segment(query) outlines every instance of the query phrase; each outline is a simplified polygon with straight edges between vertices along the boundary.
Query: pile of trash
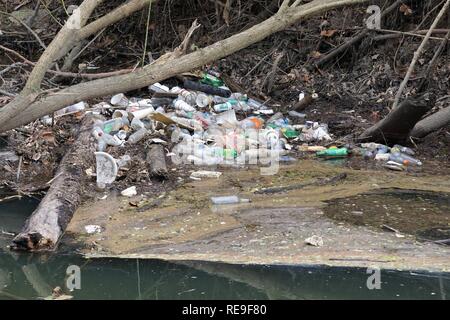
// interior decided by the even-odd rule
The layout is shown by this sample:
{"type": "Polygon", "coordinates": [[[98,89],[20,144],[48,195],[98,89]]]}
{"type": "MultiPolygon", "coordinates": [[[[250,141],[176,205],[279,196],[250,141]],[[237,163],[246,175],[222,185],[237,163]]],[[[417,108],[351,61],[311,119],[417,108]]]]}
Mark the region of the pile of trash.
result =
{"type": "MultiPolygon", "coordinates": [[[[108,118],[104,121],[96,120],[92,134],[97,141],[97,184],[101,189],[114,182],[119,168],[127,164],[131,159],[129,154],[115,160],[107,151],[110,146],[119,148],[140,143],[145,138],[154,135],[167,137],[164,139],[152,139],[152,143],[161,143],[171,148],[167,154],[174,164],[193,164],[198,166],[260,164],[265,165],[280,161],[293,161],[297,159],[287,155],[293,149],[292,142],[331,141],[327,125],[306,121],[305,114],[289,111],[289,119],[280,112],[276,112],[264,103],[239,92],[232,92],[223,82],[215,71],[211,70],[203,73],[201,78],[193,80],[185,79],[182,85],[170,87],[158,83],[148,86],[152,98],[128,98],[122,93],[114,95],[109,102],[102,102],[93,106],[88,111],[108,118]]],[[[59,111],[56,117],[69,114],[87,111],[87,103],[81,102],[59,111]]],[[[49,118],[43,118],[45,124],[53,120],[49,118]]]]}
{"type": "MultiPolygon", "coordinates": [[[[88,109],[87,103],[81,102],[58,111],[54,117],[60,117],[67,114],[89,112],[103,116],[103,120],[96,120],[92,133],[97,141],[96,163],[97,186],[102,189],[115,181],[119,169],[129,163],[131,158],[128,154],[116,159],[107,152],[109,147],[120,148],[141,143],[146,138],[152,137],[151,144],[162,144],[168,152],[163,156],[169,156],[175,165],[190,164],[198,166],[259,164],[264,166],[297,160],[289,154],[295,151],[315,152],[317,157],[328,158],[345,157],[352,154],[386,162],[385,167],[394,170],[403,170],[408,165],[421,165],[420,161],[411,157],[415,152],[409,148],[399,146],[389,147],[381,144],[369,143],[358,146],[334,147],[327,148],[319,145],[308,145],[314,142],[322,142],[329,145],[333,140],[326,124],[306,120],[306,115],[293,110],[289,111],[287,117],[280,112],[276,112],[266,104],[240,92],[233,92],[225,84],[215,70],[208,70],[196,78],[181,77],[183,83],[171,87],[158,83],[149,86],[150,98],[129,98],[122,93],[114,95],[109,102],[101,102],[88,109]]],[[[205,171],[192,179],[218,175],[213,171],[205,171]]],[[[55,119],[46,117],[41,120],[47,124],[55,119]]],[[[300,93],[299,102],[307,98],[304,93],[300,93]]],[[[318,97],[314,92],[314,100],[318,97]]]]}
{"type": "Polygon", "coordinates": [[[330,159],[346,157],[350,155],[360,156],[367,160],[372,160],[381,161],[385,168],[396,171],[403,171],[412,166],[422,166],[422,162],[414,157],[415,151],[408,147],[402,146],[397,144],[392,147],[377,143],[362,143],[357,146],[349,146],[340,148],[334,147],[327,148],[319,146],[314,147],[304,146],[300,146],[300,150],[305,151],[314,151],[318,157],[330,159]]]}

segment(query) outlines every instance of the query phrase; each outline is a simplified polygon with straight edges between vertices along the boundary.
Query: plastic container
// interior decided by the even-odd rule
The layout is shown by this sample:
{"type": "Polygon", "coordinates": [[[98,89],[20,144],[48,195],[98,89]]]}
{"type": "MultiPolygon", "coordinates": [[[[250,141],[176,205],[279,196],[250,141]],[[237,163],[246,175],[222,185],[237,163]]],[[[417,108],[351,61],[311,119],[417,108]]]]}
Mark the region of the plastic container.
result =
{"type": "Polygon", "coordinates": [[[348,154],[348,149],[346,148],[329,148],[329,149],[322,151],[315,152],[318,157],[346,157],[348,154]]]}
{"type": "Polygon", "coordinates": [[[264,104],[258,101],[251,98],[248,98],[247,103],[248,106],[253,109],[256,110],[260,109],[264,104]]]}
{"type": "Polygon", "coordinates": [[[406,147],[397,144],[392,147],[392,152],[398,152],[403,153],[409,155],[415,155],[415,151],[410,148],[406,147]]]}
{"type": "Polygon", "coordinates": [[[392,161],[403,164],[404,165],[414,165],[421,166],[422,164],[422,162],[421,161],[410,156],[399,152],[394,152],[390,154],[389,160],[392,161]]]}
{"type": "Polygon", "coordinates": [[[102,128],[98,127],[94,127],[92,134],[96,139],[98,143],[97,150],[100,151],[104,151],[108,145],[115,146],[119,146],[123,144],[123,140],[120,140],[118,137],[110,135],[110,134],[103,132],[102,128]]]}
{"type": "Polygon", "coordinates": [[[130,124],[128,119],[126,118],[128,117],[123,117],[119,118],[115,118],[104,122],[102,126],[102,130],[103,132],[108,134],[112,132],[116,132],[123,128],[123,127],[128,125],[130,124]]]}
{"type": "Polygon", "coordinates": [[[260,129],[262,128],[264,124],[264,120],[262,118],[256,117],[249,117],[239,122],[241,128],[245,130],[246,129],[260,129]]]}
{"type": "Polygon", "coordinates": [[[103,152],[95,152],[96,160],[96,177],[97,187],[101,189],[105,188],[107,184],[110,184],[114,182],[117,176],[118,168],[116,161],[112,156],[107,153],[103,152]]]}
{"type": "Polygon", "coordinates": [[[209,106],[213,102],[213,98],[210,96],[202,93],[198,93],[195,100],[196,105],[200,107],[201,108],[205,108],[209,106]]]}
{"type": "Polygon", "coordinates": [[[240,198],[237,196],[219,196],[217,197],[211,197],[211,200],[213,204],[218,205],[228,204],[247,203],[251,201],[248,199],[244,199],[240,198]]]}
{"type": "Polygon", "coordinates": [[[55,112],[55,116],[59,117],[62,116],[66,115],[80,112],[84,110],[87,106],[88,105],[84,102],[80,102],[75,104],[74,104],[62,109],[55,112]]]}
{"type": "Polygon", "coordinates": [[[129,102],[129,101],[123,93],[120,93],[113,96],[112,97],[110,101],[112,105],[117,106],[121,106],[125,107],[128,106],[129,102]]]}
{"type": "Polygon", "coordinates": [[[194,112],[190,111],[192,112],[187,112],[183,110],[175,110],[175,114],[180,117],[191,119],[193,118],[194,112]]]}
{"type": "Polygon", "coordinates": [[[230,110],[234,108],[235,104],[232,104],[234,103],[228,101],[228,102],[223,103],[219,104],[217,104],[214,106],[214,110],[217,112],[222,112],[230,110]]]}
{"type": "Polygon", "coordinates": [[[177,94],[182,97],[184,101],[191,105],[195,105],[196,103],[196,95],[195,93],[185,89],[176,86],[172,88],[171,87],[170,92],[177,94]]]}
{"type": "Polygon", "coordinates": [[[223,85],[223,81],[221,80],[217,77],[211,74],[205,73],[204,72],[202,78],[201,82],[215,87],[219,87],[223,85]]]}
{"type": "Polygon", "coordinates": [[[185,80],[183,84],[184,88],[203,92],[207,94],[215,95],[223,97],[230,97],[231,93],[231,91],[225,89],[219,88],[206,84],[192,81],[188,80],[185,80]]]}
{"type": "Polygon", "coordinates": [[[150,91],[161,93],[167,93],[171,90],[168,87],[163,85],[159,83],[154,83],[156,84],[151,85],[148,87],[150,91]]]}
{"type": "Polygon", "coordinates": [[[147,129],[146,128],[142,128],[140,129],[131,135],[130,136],[127,141],[130,144],[134,144],[138,142],[144,138],[147,133],[147,129]]]}
{"type": "Polygon", "coordinates": [[[174,103],[174,108],[178,110],[182,110],[188,112],[193,112],[197,110],[192,106],[186,102],[182,100],[175,100],[174,103]]]}

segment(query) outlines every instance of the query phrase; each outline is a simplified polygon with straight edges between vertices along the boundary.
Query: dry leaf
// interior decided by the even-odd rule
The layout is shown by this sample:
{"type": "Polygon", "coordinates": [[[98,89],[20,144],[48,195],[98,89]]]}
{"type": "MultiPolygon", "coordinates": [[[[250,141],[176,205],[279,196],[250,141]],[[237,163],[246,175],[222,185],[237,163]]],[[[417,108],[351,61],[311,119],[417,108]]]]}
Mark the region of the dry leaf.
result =
{"type": "Polygon", "coordinates": [[[326,37],[331,37],[338,31],[334,29],[330,29],[332,30],[322,30],[320,34],[321,36],[326,37]]]}
{"type": "Polygon", "coordinates": [[[412,13],[413,13],[411,8],[405,4],[402,4],[400,7],[400,12],[402,12],[405,16],[412,15],[412,13]]]}
{"type": "Polygon", "coordinates": [[[323,55],[319,52],[317,51],[312,51],[310,55],[311,55],[312,58],[319,58],[323,55]]]}

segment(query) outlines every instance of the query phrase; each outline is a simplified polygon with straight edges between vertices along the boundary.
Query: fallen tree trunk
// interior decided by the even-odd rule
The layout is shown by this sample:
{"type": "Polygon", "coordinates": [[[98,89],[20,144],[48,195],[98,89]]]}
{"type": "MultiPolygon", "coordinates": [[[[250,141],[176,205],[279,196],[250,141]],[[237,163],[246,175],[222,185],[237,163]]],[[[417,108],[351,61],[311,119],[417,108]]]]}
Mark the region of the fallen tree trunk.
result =
{"type": "Polygon", "coordinates": [[[378,142],[387,144],[394,143],[402,143],[406,142],[412,129],[416,124],[432,107],[428,102],[421,97],[417,98],[411,98],[411,97],[404,100],[398,107],[394,109],[383,119],[365,131],[358,139],[360,141],[367,141],[378,142]]]}
{"type": "Polygon", "coordinates": [[[422,138],[433,132],[438,130],[446,126],[450,126],[450,107],[447,107],[425,118],[417,123],[412,130],[410,134],[411,138],[422,138]]]}
{"type": "MultiPolygon", "coordinates": [[[[34,69],[41,72],[34,72],[27,83],[27,87],[33,88],[22,93],[11,102],[0,110],[0,133],[31,122],[45,115],[56,111],[66,106],[77,102],[120,92],[128,91],[144,87],[154,83],[197,68],[227,56],[258,42],[275,33],[301,20],[323,12],[332,9],[348,5],[362,4],[369,0],[316,0],[300,5],[300,1],[284,0],[276,14],[264,21],[244,31],[211,45],[188,54],[173,52],[173,56],[167,55],[151,64],[128,74],[109,77],[78,84],[56,92],[38,95],[37,83],[42,81],[43,75],[51,65],[48,61],[55,61],[61,57],[61,51],[49,52],[44,52],[45,59],[41,58],[34,69]]],[[[54,41],[60,42],[48,47],[58,48],[67,47],[66,41],[71,49],[73,40],[67,40],[63,37],[56,37],[54,41]]],[[[96,23],[93,22],[76,32],[78,39],[83,37],[88,27],[96,23]]],[[[93,0],[86,0],[86,8],[90,2],[96,4],[100,3],[93,0]]],[[[107,20],[108,24],[118,21],[119,18],[107,20]]],[[[90,11],[86,9],[84,16],[90,17],[90,11]]],[[[67,33],[66,25],[60,32],[67,33]]],[[[65,54],[67,49],[63,50],[65,54]]]]}
{"type": "Polygon", "coordinates": [[[93,121],[92,117],[85,117],[81,125],[78,137],[71,147],[69,151],[63,158],[56,173],[55,177],[46,195],[42,200],[37,208],[26,222],[24,227],[20,233],[13,239],[11,248],[17,250],[49,250],[54,248],[65,230],[81,200],[82,184],[85,172],[91,162],[89,157],[93,157],[95,149],[95,144],[91,136],[93,121]]]}

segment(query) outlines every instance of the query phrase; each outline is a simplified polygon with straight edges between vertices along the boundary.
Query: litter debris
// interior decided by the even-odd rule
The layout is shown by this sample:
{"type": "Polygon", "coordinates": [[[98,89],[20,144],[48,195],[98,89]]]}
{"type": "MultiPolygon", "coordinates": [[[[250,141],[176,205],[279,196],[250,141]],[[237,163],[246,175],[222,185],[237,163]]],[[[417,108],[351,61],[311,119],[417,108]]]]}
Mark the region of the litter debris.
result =
{"type": "Polygon", "coordinates": [[[121,190],[121,195],[127,197],[131,197],[137,195],[137,193],[136,186],[131,186],[133,187],[130,187],[122,191],[121,190]]]}
{"type": "Polygon", "coordinates": [[[233,204],[242,203],[246,203],[250,202],[250,199],[246,199],[240,198],[237,196],[219,196],[217,197],[211,197],[211,199],[212,203],[216,205],[233,204]]]}
{"type": "Polygon", "coordinates": [[[118,167],[116,161],[112,156],[107,153],[103,152],[95,152],[96,159],[97,187],[103,189],[109,184],[113,183],[115,181],[118,171],[118,167]]]}
{"type": "Polygon", "coordinates": [[[97,233],[101,233],[102,230],[100,226],[98,225],[87,225],[83,228],[85,228],[86,233],[90,234],[97,233]]]}
{"type": "Polygon", "coordinates": [[[199,170],[201,171],[196,171],[191,173],[190,177],[193,178],[219,178],[222,174],[222,172],[213,171],[199,170]]]}
{"type": "Polygon", "coordinates": [[[304,240],[306,244],[313,246],[317,246],[318,247],[323,246],[324,243],[322,237],[315,235],[312,236],[304,240]]]}

